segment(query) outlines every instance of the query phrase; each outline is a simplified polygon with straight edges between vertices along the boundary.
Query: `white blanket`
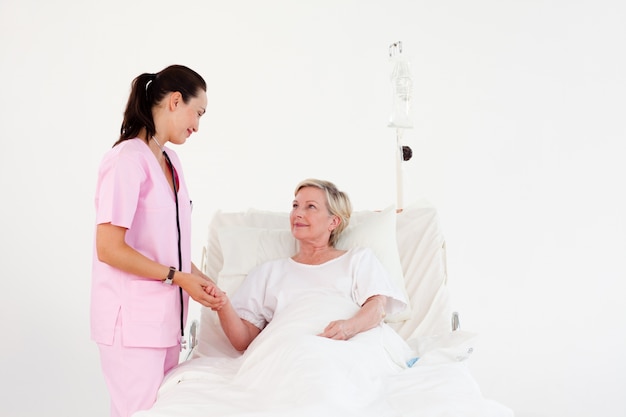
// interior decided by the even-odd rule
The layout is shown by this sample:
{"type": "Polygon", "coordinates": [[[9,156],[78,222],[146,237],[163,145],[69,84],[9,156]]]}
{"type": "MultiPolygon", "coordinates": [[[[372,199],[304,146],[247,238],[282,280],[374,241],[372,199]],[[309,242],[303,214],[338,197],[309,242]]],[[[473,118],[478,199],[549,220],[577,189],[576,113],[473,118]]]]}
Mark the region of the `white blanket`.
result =
{"type": "Polygon", "coordinates": [[[509,417],[513,414],[506,408],[484,399],[464,364],[454,359],[454,346],[446,345],[427,352],[410,369],[405,362],[418,354],[386,324],[358,335],[349,341],[335,341],[316,336],[330,320],[352,315],[356,307],[351,303],[324,303],[338,306],[319,312],[319,297],[312,295],[288,308],[273,319],[243,355],[223,354],[224,336],[217,329],[214,334],[217,340],[214,354],[198,357],[181,364],[168,375],[161,388],[157,402],[151,410],[136,413],[134,417],[295,417],[321,416],[326,417],[382,417],[409,416],[509,417]]]}

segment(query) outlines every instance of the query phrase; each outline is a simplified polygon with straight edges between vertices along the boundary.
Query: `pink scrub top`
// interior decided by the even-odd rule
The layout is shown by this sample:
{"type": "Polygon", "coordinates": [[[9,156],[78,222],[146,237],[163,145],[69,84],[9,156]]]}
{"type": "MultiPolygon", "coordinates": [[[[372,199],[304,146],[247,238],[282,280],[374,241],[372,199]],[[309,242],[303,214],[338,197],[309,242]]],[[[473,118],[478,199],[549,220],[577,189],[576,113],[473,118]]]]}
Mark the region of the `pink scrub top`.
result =
{"type": "MultiPolygon", "coordinates": [[[[104,155],[99,171],[95,198],[96,224],[108,223],[126,228],[126,243],[147,257],[161,264],[178,268],[178,239],[174,193],[157,160],[144,140],[136,138],[119,143],[104,155]]],[[[122,342],[124,346],[137,347],[171,347],[181,342],[181,312],[179,287],[128,273],[112,267],[98,260],[94,244],[91,297],[91,337],[95,342],[109,345],[113,343],[114,332],[118,316],[122,327],[122,342]]],[[[178,175],[180,187],[178,193],[181,236],[182,270],[189,273],[191,269],[191,203],[179,159],[173,150],[165,148],[178,175]]],[[[188,295],[183,291],[184,322],[187,314],[188,295]]]]}

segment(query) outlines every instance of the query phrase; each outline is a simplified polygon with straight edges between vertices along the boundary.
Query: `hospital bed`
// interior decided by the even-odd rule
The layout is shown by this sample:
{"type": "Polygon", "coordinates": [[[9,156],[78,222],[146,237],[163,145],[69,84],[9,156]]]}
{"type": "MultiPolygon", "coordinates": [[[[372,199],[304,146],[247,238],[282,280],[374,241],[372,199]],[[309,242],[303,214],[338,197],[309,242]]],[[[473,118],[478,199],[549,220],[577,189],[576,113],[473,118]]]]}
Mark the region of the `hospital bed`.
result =
{"type": "MultiPolygon", "coordinates": [[[[458,315],[452,307],[447,285],[446,248],[436,209],[426,201],[418,201],[398,212],[393,206],[379,211],[355,211],[337,246],[343,249],[359,246],[369,246],[386,268],[393,283],[404,292],[409,303],[407,310],[385,318],[386,323],[410,345],[413,354],[404,369],[392,377],[361,387],[358,377],[352,387],[334,382],[348,374],[358,374],[358,367],[368,367],[366,358],[347,369],[331,370],[320,388],[320,369],[326,365],[303,353],[281,351],[290,331],[273,330],[274,342],[265,337],[266,345],[244,355],[232,348],[220,327],[215,312],[202,307],[199,319],[193,322],[189,339],[191,350],[189,357],[165,376],[153,409],[136,413],[136,417],[244,417],[308,416],[343,417],[347,416],[494,417],[512,417],[513,413],[508,407],[484,397],[466,364],[472,352],[475,335],[460,328],[458,315]],[[258,369],[257,379],[243,384],[235,382],[245,366],[258,369]]],[[[288,213],[251,209],[241,212],[216,212],[210,223],[207,244],[203,252],[202,268],[226,293],[233,294],[251,268],[264,261],[291,256],[298,249],[289,229],[288,213]]]]}

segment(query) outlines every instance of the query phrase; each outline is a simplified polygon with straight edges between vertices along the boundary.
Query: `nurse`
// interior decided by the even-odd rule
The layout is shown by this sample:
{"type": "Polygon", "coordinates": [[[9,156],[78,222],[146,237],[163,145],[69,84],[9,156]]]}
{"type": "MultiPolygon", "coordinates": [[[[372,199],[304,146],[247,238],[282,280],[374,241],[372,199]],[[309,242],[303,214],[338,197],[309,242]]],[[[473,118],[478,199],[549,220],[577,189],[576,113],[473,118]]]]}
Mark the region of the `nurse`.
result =
{"type": "Polygon", "coordinates": [[[182,145],[199,128],[199,121],[207,106],[206,83],[200,75],[185,66],[172,65],[157,73],[144,73],[134,79],[122,122],[120,137],[104,156],[99,169],[95,197],[96,223],[91,296],[91,337],[98,344],[104,377],[110,394],[112,417],[129,417],[136,411],[152,407],[164,375],[178,362],[186,319],[189,296],[203,305],[214,309],[222,307],[226,301],[222,291],[191,262],[191,204],[180,161],[176,154],[167,144],[182,145]]]}

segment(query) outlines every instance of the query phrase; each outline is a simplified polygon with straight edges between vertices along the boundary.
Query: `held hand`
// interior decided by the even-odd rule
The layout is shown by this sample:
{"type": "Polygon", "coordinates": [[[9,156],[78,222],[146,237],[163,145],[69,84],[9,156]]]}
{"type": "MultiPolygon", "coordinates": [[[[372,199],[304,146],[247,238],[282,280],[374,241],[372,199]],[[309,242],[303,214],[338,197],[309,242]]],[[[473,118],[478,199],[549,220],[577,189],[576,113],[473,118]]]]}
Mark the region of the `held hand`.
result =
{"type": "Polygon", "coordinates": [[[322,333],[318,334],[318,336],[325,337],[330,339],[339,340],[348,340],[356,334],[349,320],[338,320],[330,323],[326,327],[322,333]]]}
{"type": "Polygon", "coordinates": [[[213,282],[209,280],[209,285],[204,288],[204,290],[209,296],[214,298],[215,302],[209,306],[213,311],[218,311],[224,307],[228,301],[228,298],[225,292],[218,288],[213,282]]]}
{"type": "Polygon", "coordinates": [[[225,303],[225,295],[208,277],[197,274],[182,273],[183,278],[180,280],[179,284],[189,295],[193,299],[204,306],[214,309],[223,307],[225,303]]]}

